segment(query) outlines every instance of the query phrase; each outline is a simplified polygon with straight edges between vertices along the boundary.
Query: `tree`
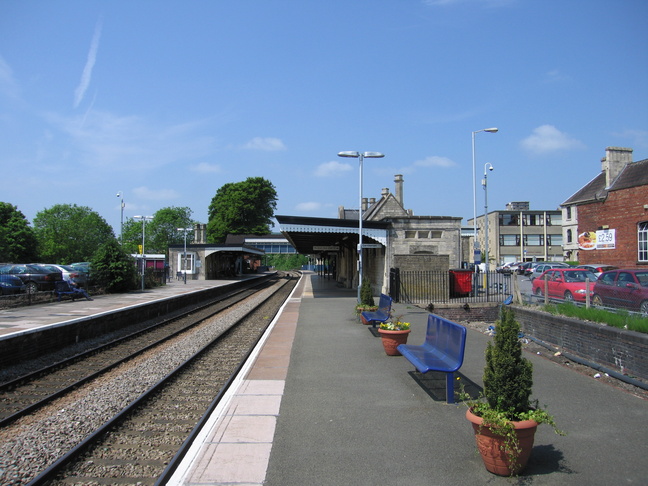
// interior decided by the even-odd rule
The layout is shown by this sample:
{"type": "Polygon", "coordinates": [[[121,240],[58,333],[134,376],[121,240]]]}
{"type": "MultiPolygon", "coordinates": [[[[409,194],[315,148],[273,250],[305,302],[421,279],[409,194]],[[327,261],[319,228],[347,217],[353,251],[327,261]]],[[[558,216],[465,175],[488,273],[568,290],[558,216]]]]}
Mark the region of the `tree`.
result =
{"type": "Polygon", "coordinates": [[[59,204],[39,212],[34,219],[34,229],[38,242],[39,252],[42,260],[48,263],[55,263],[64,264],[73,262],[90,261],[93,255],[102,244],[115,238],[112,227],[97,213],[88,207],[65,204],[59,204]]]}
{"type": "MultiPolygon", "coordinates": [[[[195,223],[191,218],[192,210],[187,207],[168,207],[158,210],[151,221],[147,221],[144,230],[144,253],[167,253],[170,244],[184,244],[184,233],[177,230],[179,228],[193,228],[195,223]]],[[[123,250],[130,255],[140,253],[139,247],[142,243],[142,222],[129,217],[124,223],[123,240],[123,250]]],[[[193,241],[193,232],[189,231],[187,235],[187,243],[193,241]]]]}
{"type": "Polygon", "coordinates": [[[208,212],[209,221],[207,227],[207,236],[210,242],[220,243],[224,242],[228,234],[248,234],[261,235],[269,233],[276,207],[277,195],[275,188],[272,183],[261,177],[251,177],[242,182],[226,184],[219,189],[211,202],[208,212]]]}
{"type": "Polygon", "coordinates": [[[125,292],[135,289],[137,285],[137,273],[134,259],[127,254],[122,248],[116,239],[112,238],[100,246],[95,253],[91,261],[92,276],[96,283],[108,292],[114,293],[125,292]]]}
{"type": "Polygon", "coordinates": [[[0,263],[26,263],[38,261],[37,246],[37,239],[25,216],[17,207],[5,202],[0,202],[0,263]]]}

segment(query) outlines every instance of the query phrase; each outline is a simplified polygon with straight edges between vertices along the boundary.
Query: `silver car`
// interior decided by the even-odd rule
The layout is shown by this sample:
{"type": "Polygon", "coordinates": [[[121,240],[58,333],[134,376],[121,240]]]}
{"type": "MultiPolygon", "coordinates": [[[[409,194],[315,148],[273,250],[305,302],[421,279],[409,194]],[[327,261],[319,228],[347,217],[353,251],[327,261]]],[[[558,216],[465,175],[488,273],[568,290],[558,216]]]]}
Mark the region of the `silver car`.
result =
{"type": "Polygon", "coordinates": [[[67,281],[76,286],[81,287],[85,287],[87,283],[87,273],[84,272],[77,268],[75,268],[69,265],[49,264],[35,264],[50,271],[61,272],[63,280],[67,281]]]}

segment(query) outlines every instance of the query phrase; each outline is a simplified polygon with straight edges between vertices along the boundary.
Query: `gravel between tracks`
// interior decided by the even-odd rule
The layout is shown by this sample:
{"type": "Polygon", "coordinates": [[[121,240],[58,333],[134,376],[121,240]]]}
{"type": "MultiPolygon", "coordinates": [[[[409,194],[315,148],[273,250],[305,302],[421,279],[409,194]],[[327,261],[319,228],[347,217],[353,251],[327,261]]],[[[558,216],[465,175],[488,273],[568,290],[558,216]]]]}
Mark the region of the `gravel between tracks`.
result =
{"type": "Polygon", "coordinates": [[[207,326],[196,335],[169,346],[120,367],[92,384],[78,390],[71,395],[55,402],[30,416],[21,419],[0,431],[0,485],[18,485],[25,484],[35,477],[38,473],[58,459],[59,455],[72,448],[98,427],[104,423],[151,386],[188,358],[198,349],[228,328],[231,324],[245,315],[274,290],[270,289],[262,292],[249,301],[236,307],[224,317],[219,317],[217,325],[207,326]]]}

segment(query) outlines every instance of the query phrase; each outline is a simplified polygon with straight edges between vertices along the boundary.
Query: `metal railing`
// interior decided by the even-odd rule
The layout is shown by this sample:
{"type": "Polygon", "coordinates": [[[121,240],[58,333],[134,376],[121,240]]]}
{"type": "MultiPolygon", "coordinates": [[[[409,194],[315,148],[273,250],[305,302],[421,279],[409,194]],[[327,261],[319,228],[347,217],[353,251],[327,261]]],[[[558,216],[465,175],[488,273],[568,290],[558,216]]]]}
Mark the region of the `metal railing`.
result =
{"type": "Polygon", "coordinates": [[[511,276],[494,272],[477,273],[470,271],[459,270],[441,271],[403,271],[399,269],[390,269],[390,295],[396,302],[416,304],[443,303],[459,303],[490,302],[497,303],[503,301],[512,294],[512,283],[511,276]]]}

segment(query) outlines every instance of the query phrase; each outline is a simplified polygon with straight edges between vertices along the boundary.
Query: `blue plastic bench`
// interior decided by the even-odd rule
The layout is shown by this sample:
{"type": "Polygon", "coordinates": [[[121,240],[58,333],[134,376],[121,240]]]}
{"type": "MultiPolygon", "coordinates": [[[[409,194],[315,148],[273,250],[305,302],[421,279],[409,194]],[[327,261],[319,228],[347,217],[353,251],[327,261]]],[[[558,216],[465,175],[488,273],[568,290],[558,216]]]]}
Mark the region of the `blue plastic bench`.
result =
{"type": "Polygon", "coordinates": [[[86,292],[85,290],[78,288],[70,286],[68,281],[63,280],[55,282],[55,288],[54,292],[57,296],[60,302],[62,295],[69,295],[73,301],[78,297],[80,298],[83,297],[89,300],[93,300],[86,292]]]}
{"type": "Polygon", "coordinates": [[[436,315],[429,314],[425,342],[421,345],[400,344],[397,348],[416,368],[419,372],[424,373],[431,371],[441,371],[446,373],[446,403],[454,403],[454,374],[462,365],[464,357],[466,338],[466,328],[458,324],[436,315]]]}
{"type": "Polygon", "coordinates": [[[376,327],[376,322],[384,322],[388,321],[391,317],[391,312],[392,298],[384,294],[381,294],[377,311],[365,311],[361,313],[362,317],[368,322],[372,322],[372,327],[376,327]]]}

